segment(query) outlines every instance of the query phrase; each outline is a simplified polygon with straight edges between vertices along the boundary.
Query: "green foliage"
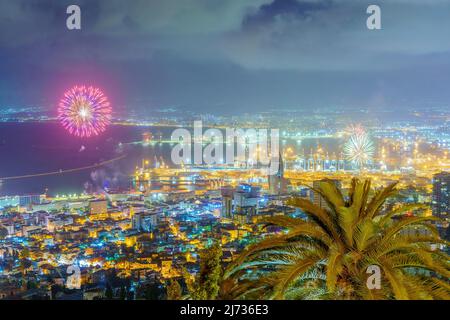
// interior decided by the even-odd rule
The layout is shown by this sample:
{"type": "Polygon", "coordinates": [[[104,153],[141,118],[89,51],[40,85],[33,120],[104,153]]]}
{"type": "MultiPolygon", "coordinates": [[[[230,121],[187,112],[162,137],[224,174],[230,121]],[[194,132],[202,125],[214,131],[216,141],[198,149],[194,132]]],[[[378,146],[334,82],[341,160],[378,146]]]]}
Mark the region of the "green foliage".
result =
{"type": "Polygon", "coordinates": [[[208,248],[203,250],[200,254],[200,269],[198,275],[193,279],[185,270],[184,275],[188,289],[190,298],[194,300],[212,300],[218,297],[222,275],[221,259],[222,257],[222,250],[219,244],[215,244],[208,248]]]}
{"type": "Polygon", "coordinates": [[[0,239],[5,239],[8,234],[8,233],[7,229],[1,226],[0,227],[0,239]]]}
{"type": "Polygon", "coordinates": [[[30,256],[30,250],[28,248],[24,248],[24,249],[20,251],[19,255],[19,259],[28,259],[30,256]]]}
{"type": "Polygon", "coordinates": [[[105,294],[106,299],[111,300],[113,299],[113,290],[110,284],[108,283],[107,282],[105,294]]]}
{"type": "Polygon", "coordinates": [[[449,245],[441,239],[432,223],[436,218],[430,217],[402,215],[406,212],[417,212],[425,209],[424,205],[406,205],[385,213],[382,209],[387,199],[398,193],[395,184],[375,192],[371,189],[371,180],[361,181],[353,178],[348,197],[344,197],[332,181],[322,182],[316,191],[321,195],[328,205],[327,209],[321,208],[304,199],[294,198],[289,201],[290,205],[300,208],[308,216],[307,220],[279,216],[268,219],[267,223],[285,228],[287,232],[267,238],[248,247],[225,272],[224,281],[232,281],[246,287],[235,292],[235,297],[256,299],[261,298],[290,299],[450,299],[450,275],[449,256],[436,248],[440,245],[449,245]],[[381,289],[371,289],[367,287],[367,268],[374,265],[379,266],[381,271],[381,289]]]}
{"type": "Polygon", "coordinates": [[[146,286],[145,285],[145,289],[144,294],[145,300],[159,300],[163,299],[163,290],[159,284],[151,284],[146,286]]]}
{"type": "Polygon", "coordinates": [[[20,268],[23,274],[25,274],[25,270],[29,268],[32,264],[30,260],[29,261],[30,256],[30,252],[29,249],[25,248],[24,249],[20,251],[19,256],[20,264],[20,268]]]}
{"type": "Polygon", "coordinates": [[[168,287],[167,285],[167,300],[181,300],[182,296],[182,289],[178,281],[176,280],[172,280],[169,283],[168,287]]]}
{"type": "Polygon", "coordinates": [[[120,289],[120,291],[119,296],[120,300],[125,300],[127,296],[127,292],[126,288],[122,286],[120,289]]]}

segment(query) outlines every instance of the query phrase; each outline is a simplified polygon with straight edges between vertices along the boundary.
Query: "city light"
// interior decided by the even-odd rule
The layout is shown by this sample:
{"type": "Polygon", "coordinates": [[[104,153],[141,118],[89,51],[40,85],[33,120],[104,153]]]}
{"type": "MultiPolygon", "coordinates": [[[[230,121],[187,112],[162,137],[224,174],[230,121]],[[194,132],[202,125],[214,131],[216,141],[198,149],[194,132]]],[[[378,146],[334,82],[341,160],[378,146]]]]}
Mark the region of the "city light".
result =
{"type": "MultiPolygon", "coordinates": [[[[450,1],[383,1],[370,5],[357,0],[159,1],[81,1],[73,5],[35,0],[0,1],[0,300],[107,300],[112,302],[100,312],[122,307],[129,315],[141,305],[147,317],[160,310],[168,320],[182,318],[282,319],[278,312],[293,305],[295,317],[303,316],[304,300],[357,300],[450,300],[450,97],[447,86],[450,82],[450,47],[446,31],[450,29],[450,1]],[[148,300],[144,304],[132,300],[148,300]]],[[[96,318],[84,306],[61,313],[42,308],[44,316],[53,313],[60,316],[77,311],[96,318]]],[[[326,308],[315,302],[313,314],[318,315],[326,308]]],[[[332,313],[348,315],[349,307],[342,313],[327,303],[332,313]]],[[[14,302],[13,315],[21,312],[14,302]]],[[[31,307],[35,317],[41,309],[31,307]]]]}

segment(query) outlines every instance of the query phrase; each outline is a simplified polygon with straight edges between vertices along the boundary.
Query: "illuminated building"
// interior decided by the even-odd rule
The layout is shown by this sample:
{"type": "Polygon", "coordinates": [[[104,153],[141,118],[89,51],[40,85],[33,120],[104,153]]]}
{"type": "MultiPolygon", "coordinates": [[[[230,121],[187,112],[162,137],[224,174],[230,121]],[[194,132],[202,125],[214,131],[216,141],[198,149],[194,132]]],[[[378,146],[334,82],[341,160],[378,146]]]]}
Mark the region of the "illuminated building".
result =
{"type": "MultiPolygon", "coordinates": [[[[321,208],[327,209],[328,207],[327,203],[317,191],[313,190],[312,195],[312,202],[317,206],[321,208]]],[[[341,181],[335,179],[329,180],[331,179],[320,179],[322,180],[317,180],[313,182],[313,189],[318,189],[321,183],[328,181],[329,181],[333,182],[338,189],[341,189],[342,187],[341,181]]]]}
{"type": "Polygon", "coordinates": [[[257,187],[246,184],[243,184],[239,186],[234,194],[234,204],[235,216],[238,221],[243,219],[247,222],[251,221],[252,216],[256,215],[258,212],[258,200],[260,192],[260,187],[257,187]]]}
{"type": "Polygon", "coordinates": [[[157,213],[153,212],[138,212],[133,215],[132,220],[132,229],[139,230],[137,231],[151,232],[154,230],[157,225],[158,220],[157,215],[157,213]]]}
{"type": "Polygon", "coordinates": [[[41,204],[42,198],[42,196],[40,195],[28,195],[24,196],[20,196],[19,199],[19,205],[22,207],[26,207],[32,205],[36,205],[41,204]]]}
{"type": "Polygon", "coordinates": [[[221,188],[222,203],[221,216],[223,218],[230,218],[232,217],[233,203],[233,197],[235,189],[232,187],[229,186],[221,188]]]}
{"type": "Polygon", "coordinates": [[[0,208],[10,207],[19,205],[19,198],[21,197],[15,196],[10,196],[12,197],[6,196],[4,197],[0,197],[0,208]]]}
{"type": "Polygon", "coordinates": [[[447,218],[450,211],[450,172],[442,172],[437,174],[433,178],[433,198],[432,203],[433,215],[442,218],[447,218]]]}
{"type": "Polygon", "coordinates": [[[273,159],[274,163],[278,163],[278,169],[276,173],[276,174],[269,175],[268,179],[269,187],[269,193],[273,195],[277,195],[284,194],[287,192],[287,187],[288,181],[284,177],[284,165],[281,153],[280,154],[278,159],[273,159]]]}
{"type": "Polygon", "coordinates": [[[90,201],[89,204],[89,210],[91,214],[102,214],[107,213],[107,201],[105,200],[96,200],[94,201],[90,201]]]}

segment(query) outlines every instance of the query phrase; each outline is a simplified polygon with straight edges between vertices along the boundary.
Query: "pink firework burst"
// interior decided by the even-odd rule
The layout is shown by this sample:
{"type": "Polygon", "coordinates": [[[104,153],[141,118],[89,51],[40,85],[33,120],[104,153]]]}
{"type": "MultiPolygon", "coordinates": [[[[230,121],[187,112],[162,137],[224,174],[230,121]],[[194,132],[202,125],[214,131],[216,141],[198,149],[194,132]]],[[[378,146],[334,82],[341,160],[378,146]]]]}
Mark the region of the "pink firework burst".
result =
{"type": "Polygon", "coordinates": [[[58,113],[58,117],[64,127],[72,134],[79,137],[89,137],[104,132],[111,121],[111,109],[110,104],[106,96],[98,88],[81,86],[76,86],[65,93],[59,104],[58,113]]]}
{"type": "Polygon", "coordinates": [[[345,131],[347,131],[351,136],[355,135],[358,136],[365,135],[366,133],[366,131],[364,127],[360,124],[352,124],[346,128],[345,131]]]}

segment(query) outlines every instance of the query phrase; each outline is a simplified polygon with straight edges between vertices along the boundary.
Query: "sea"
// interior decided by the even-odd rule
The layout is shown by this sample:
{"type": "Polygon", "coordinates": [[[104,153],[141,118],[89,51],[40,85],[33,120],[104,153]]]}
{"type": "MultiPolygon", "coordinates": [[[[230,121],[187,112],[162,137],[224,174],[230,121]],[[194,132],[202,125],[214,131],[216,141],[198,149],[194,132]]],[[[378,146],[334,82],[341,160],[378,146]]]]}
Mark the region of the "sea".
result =
{"type": "MultiPolygon", "coordinates": [[[[160,165],[164,163],[169,166],[173,166],[170,159],[172,145],[165,143],[157,143],[158,139],[169,140],[174,127],[153,127],[122,125],[112,125],[102,134],[88,138],[79,138],[71,135],[57,123],[49,122],[15,122],[13,123],[0,123],[0,196],[39,194],[58,195],[100,191],[106,189],[122,190],[131,188],[131,176],[136,169],[141,167],[144,159],[148,161],[150,167],[160,165]],[[145,144],[139,143],[150,134],[155,143],[145,144]],[[106,161],[105,165],[94,167],[106,161]],[[50,175],[41,175],[46,173],[57,173],[50,175]]],[[[319,147],[331,150],[336,147],[336,142],[331,139],[311,139],[302,140],[301,145],[297,142],[284,142],[283,148],[291,144],[296,153],[300,147],[304,150],[311,150],[319,147]]]]}

